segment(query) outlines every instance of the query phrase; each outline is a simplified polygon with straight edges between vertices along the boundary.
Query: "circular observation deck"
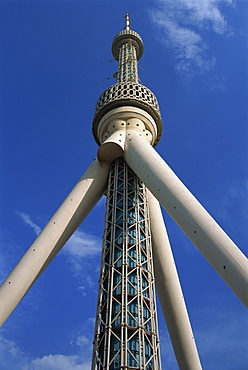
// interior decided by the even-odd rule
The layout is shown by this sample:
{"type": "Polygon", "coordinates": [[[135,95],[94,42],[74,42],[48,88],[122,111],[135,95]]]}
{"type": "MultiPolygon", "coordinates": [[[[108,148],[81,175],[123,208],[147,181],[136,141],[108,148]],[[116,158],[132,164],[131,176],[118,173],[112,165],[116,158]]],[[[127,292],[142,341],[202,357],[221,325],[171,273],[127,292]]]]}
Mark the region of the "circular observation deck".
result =
{"type": "Polygon", "coordinates": [[[143,50],[144,50],[142,39],[138,33],[134,31],[125,29],[117,34],[113,40],[112,45],[112,53],[115,59],[118,61],[119,57],[119,50],[121,46],[129,42],[132,42],[136,50],[137,58],[137,60],[139,60],[143,54],[143,50]]]}
{"type": "Polygon", "coordinates": [[[157,128],[157,137],[154,143],[154,147],[160,139],[162,132],[162,122],[158,102],[154,94],[148,88],[141,84],[131,83],[126,82],[117,84],[111,86],[102,93],[98,99],[93,120],[93,124],[92,128],[94,137],[99,146],[100,142],[97,134],[98,130],[98,126],[101,119],[104,115],[110,111],[115,108],[126,106],[131,106],[140,108],[149,113],[154,120],[156,124],[157,128]]]}

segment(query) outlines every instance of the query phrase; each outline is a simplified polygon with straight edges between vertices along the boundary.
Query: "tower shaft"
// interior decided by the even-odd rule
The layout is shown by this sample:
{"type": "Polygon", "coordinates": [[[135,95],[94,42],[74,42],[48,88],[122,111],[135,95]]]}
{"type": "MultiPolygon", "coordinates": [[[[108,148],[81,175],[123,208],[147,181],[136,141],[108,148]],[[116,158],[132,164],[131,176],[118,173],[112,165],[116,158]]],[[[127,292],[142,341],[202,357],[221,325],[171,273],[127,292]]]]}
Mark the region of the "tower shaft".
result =
{"type": "Polygon", "coordinates": [[[154,279],[151,244],[151,237],[148,207],[147,190],[145,186],[131,170],[127,165],[123,158],[118,158],[111,165],[107,195],[107,206],[105,220],[105,227],[103,243],[97,314],[92,365],[92,369],[160,369],[159,341],[158,339],[154,279]]]}
{"type": "Polygon", "coordinates": [[[123,44],[119,50],[119,54],[118,61],[119,61],[118,66],[117,83],[121,83],[128,82],[138,83],[137,57],[135,47],[131,41],[127,42],[128,43],[123,44]]]}

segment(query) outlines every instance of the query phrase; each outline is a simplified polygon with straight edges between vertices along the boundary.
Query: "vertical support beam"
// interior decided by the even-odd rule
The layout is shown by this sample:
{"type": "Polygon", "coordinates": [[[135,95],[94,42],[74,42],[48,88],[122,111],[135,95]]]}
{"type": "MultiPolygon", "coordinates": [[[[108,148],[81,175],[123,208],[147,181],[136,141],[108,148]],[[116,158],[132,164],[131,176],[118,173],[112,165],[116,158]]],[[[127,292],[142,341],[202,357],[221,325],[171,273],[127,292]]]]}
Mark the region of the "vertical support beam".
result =
{"type": "Polygon", "coordinates": [[[183,370],[197,370],[202,369],[196,346],[181,287],[168,236],[159,203],[153,195],[149,191],[149,209],[152,240],[152,245],[156,288],[173,347],[179,368],[183,370]]]}
{"type": "Polygon", "coordinates": [[[127,135],[128,139],[126,143],[125,152],[124,156],[127,163],[153,194],[158,199],[160,203],[194,244],[218,273],[244,304],[248,307],[248,265],[247,258],[225,233],[221,228],[173,172],[170,168],[139,132],[134,130],[127,130],[127,135]]]}
{"type": "Polygon", "coordinates": [[[37,279],[56,255],[101,197],[106,189],[109,169],[109,164],[105,163],[100,164],[96,159],[85,173],[59,208],[55,213],[37,238],[13,270],[0,287],[0,324],[1,326],[37,279]]]}

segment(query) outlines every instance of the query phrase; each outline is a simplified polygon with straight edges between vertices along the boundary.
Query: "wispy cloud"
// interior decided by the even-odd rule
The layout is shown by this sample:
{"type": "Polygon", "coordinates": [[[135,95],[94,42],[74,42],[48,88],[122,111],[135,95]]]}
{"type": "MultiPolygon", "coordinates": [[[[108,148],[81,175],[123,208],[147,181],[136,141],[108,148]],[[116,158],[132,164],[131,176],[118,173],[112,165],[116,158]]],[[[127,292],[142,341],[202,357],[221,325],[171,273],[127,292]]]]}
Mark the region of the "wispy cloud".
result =
{"type": "MultiPolygon", "coordinates": [[[[234,311],[227,307],[223,308],[220,296],[214,299],[220,300],[220,309],[216,303],[212,304],[211,300],[201,309],[194,313],[195,323],[193,327],[200,354],[204,368],[233,370],[231,369],[245,369],[244,365],[247,361],[246,340],[247,332],[243,326],[245,311],[242,306],[240,310],[237,305],[234,311]],[[203,317],[209,320],[202,320],[203,317]],[[228,367],[226,359],[228,357],[228,367]],[[208,324],[210,319],[211,325],[208,324]]],[[[4,331],[0,328],[0,369],[30,370],[62,370],[66,369],[77,370],[88,370],[91,366],[92,342],[91,338],[93,334],[94,318],[88,318],[82,325],[80,329],[68,341],[72,348],[76,348],[75,355],[57,354],[48,354],[41,357],[35,358],[23,351],[13,340],[9,340],[3,335],[4,331]]],[[[172,369],[178,368],[173,354],[169,337],[165,328],[160,334],[163,366],[172,369]]]]}
{"type": "Polygon", "coordinates": [[[66,369],[75,370],[87,370],[91,368],[92,344],[91,336],[93,336],[94,320],[93,318],[89,318],[83,322],[81,327],[72,339],[68,339],[68,343],[73,350],[74,355],[64,354],[59,353],[55,354],[50,353],[41,357],[34,358],[33,356],[27,353],[13,340],[6,339],[5,330],[0,329],[0,369],[31,370],[68,370],[66,369]]]}
{"type": "Polygon", "coordinates": [[[75,344],[81,348],[86,347],[88,347],[89,343],[91,346],[91,342],[86,336],[82,335],[78,337],[77,337],[76,341],[74,341],[76,342],[71,344],[75,344]]]}
{"type": "Polygon", "coordinates": [[[62,250],[62,254],[66,255],[68,259],[73,276],[80,280],[80,286],[76,289],[85,297],[87,293],[87,289],[91,289],[97,284],[95,283],[98,279],[99,269],[99,256],[101,252],[102,240],[95,236],[86,232],[79,230],[77,230],[67,242],[62,250]],[[96,265],[95,257],[98,257],[96,265]]]}
{"type": "Polygon", "coordinates": [[[27,363],[28,359],[24,352],[17,346],[15,342],[6,338],[1,334],[0,335],[0,368],[3,369],[22,369],[22,365],[23,366],[27,363]]]}
{"type": "Polygon", "coordinates": [[[13,340],[8,339],[6,335],[6,329],[0,328],[0,369],[31,370],[87,370],[91,368],[92,346],[92,342],[91,338],[93,337],[94,319],[90,317],[82,323],[81,329],[73,335],[73,339],[68,339],[68,343],[71,347],[74,355],[68,354],[52,353],[45,355],[42,357],[35,357],[28,353],[23,349],[13,340]]]}
{"type": "Polygon", "coordinates": [[[66,244],[63,250],[67,254],[73,257],[78,258],[89,257],[94,256],[100,253],[101,249],[101,240],[93,235],[85,232],[83,231],[77,230],[71,237],[66,244]]]}
{"type": "Polygon", "coordinates": [[[21,218],[25,224],[31,227],[36,235],[38,236],[40,234],[41,230],[41,228],[35,223],[34,223],[29,215],[23,212],[17,211],[16,214],[21,217],[21,218]]]}
{"type": "Polygon", "coordinates": [[[1,344],[0,349],[1,347],[0,353],[4,353],[7,354],[12,357],[23,357],[24,355],[23,351],[15,344],[16,343],[5,338],[3,337],[5,336],[0,335],[0,342],[1,344]]]}
{"type": "Polygon", "coordinates": [[[177,71],[184,73],[203,73],[212,69],[215,63],[215,57],[207,52],[209,45],[209,41],[204,35],[208,29],[218,35],[225,34],[230,34],[230,30],[224,15],[221,9],[223,5],[230,6],[234,4],[234,0],[157,0],[157,8],[150,8],[150,15],[153,22],[160,32],[159,37],[161,41],[170,51],[175,61],[175,67],[177,71]]]}
{"type": "MultiPolygon", "coordinates": [[[[74,233],[65,245],[63,250],[68,256],[74,257],[78,259],[86,257],[91,257],[96,255],[100,253],[101,249],[101,240],[93,235],[84,231],[76,230],[74,233]]],[[[16,214],[21,217],[22,221],[27,225],[33,229],[34,233],[38,236],[41,231],[41,227],[36,224],[32,219],[30,215],[20,211],[17,211],[16,214]]]]}
{"type": "Polygon", "coordinates": [[[77,338],[77,345],[83,346],[86,351],[83,357],[78,355],[71,356],[71,355],[54,354],[45,355],[44,357],[40,358],[33,359],[20,348],[18,346],[15,342],[7,339],[2,335],[0,335],[0,368],[3,369],[28,370],[68,370],[66,369],[75,370],[86,370],[90,369],[91,365],[91,346],[91,342],[87,340],[87,338],[83,336],[77,338]]]}
{"type": "MultiPolygon", "coordinates": [[[[98,268],[94,267],[89,263],[89,259],[99,256],[101,252],[102,240],[94,235],[78,229],[74,233],[64,246],[61,253],[67,257],[73,276],[82,280],[83,277],[83,283],[78,289],[81,294],[86,295],[86,288],[92,288],[95,284],[93,283],[92,274],[99,273],[98,268]]],[[[20,216],[24,223],[33,229],[33,232],[37,235],[39,235],[41,228],[32,220],[31,216],[23,212],[19,211],[15,213],[20,216]]]]}

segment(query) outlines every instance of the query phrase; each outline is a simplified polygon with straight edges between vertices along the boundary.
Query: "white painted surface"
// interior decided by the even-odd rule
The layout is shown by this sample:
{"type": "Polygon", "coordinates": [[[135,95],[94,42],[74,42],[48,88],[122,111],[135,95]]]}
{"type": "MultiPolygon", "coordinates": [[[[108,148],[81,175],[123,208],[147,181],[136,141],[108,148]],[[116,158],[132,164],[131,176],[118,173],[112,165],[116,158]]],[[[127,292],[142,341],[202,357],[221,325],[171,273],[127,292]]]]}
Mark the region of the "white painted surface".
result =
{"type": "Polygon", "coordinates": [[[73,189],[34,242],[0,287],[0,325],[2,325],[32,285],[56,255],[80,224],[101,197],[106,189],[109,169],[109,165],[105,163],[100,164],[96,159],[91,165],[73,189]]]}
{"type": "Polygon", "coordinates": [[[156,289],[167,326],[179,368],[186,370],[197,370],[202,368],[199,358],[192,330],[179,279],[166,228],[163,219],[159,203],[153,195],[149,191],[149,214],[152,238],[152,244],[154,267],[156,289]]]}
{"type": "Polygon", "coordinates": [[[127,163],[158,200],[165,209],[218,273],[246,306],[248,306],[248,262],[246,257],[208,213],[158,154],[145,139],[142,134],[135,130],[127,130],[127,139],[124,156],[127,163]]]}

